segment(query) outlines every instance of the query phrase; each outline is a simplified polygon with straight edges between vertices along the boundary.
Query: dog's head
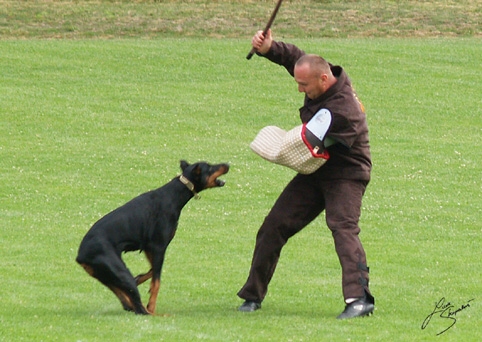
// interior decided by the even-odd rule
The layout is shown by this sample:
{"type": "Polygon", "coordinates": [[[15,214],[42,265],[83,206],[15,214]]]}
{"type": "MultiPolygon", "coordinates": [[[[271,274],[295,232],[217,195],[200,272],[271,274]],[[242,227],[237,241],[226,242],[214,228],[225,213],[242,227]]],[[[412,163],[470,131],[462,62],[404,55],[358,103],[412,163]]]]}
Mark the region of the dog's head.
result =
{"type": "Polygon", "coordinates": [[[212,165],[206,162],[198,162],[193,164],[189,164],[186,160],[181,160],[180,165],[182,171],[182,175],[186,178],[193,184],[194,188],[194,192],[199,192],[208,188],[221,187],[226,183],[222,180],[218,179],[219,176],[226,174],[229,170],[229,165],[225,163],[221,164],[212,165]]]}

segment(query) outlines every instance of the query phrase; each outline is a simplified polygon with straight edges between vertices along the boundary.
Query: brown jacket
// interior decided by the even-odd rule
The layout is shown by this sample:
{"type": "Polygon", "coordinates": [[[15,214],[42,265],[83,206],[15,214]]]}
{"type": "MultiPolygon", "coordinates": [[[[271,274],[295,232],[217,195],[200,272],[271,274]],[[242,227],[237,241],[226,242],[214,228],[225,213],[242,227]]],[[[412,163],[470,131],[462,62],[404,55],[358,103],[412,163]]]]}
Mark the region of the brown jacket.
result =
{"type": "MultiPolygon", "coordinates": [[[[305,96],[304,105],[300,109],[300,118],[303,123],[308,122],[320,108],[326,108],[332,113],[332,125],[326,135],[337,143],[328,147],[330,158],[315,174],[323,179],[346,179],[370,181],[371,161],[367,121],[363,106],[359,101],[348,77],[342,67],[331,65],[332,72],[339,80],[326,92],[316,99],[312,100],[305,96]]],[[[294,66],[296,62],[305,52],[291,44],[273,41],[270,51],[264,56],[271,61],[285,67],[290,74],[294,77],[294,66]]]]}

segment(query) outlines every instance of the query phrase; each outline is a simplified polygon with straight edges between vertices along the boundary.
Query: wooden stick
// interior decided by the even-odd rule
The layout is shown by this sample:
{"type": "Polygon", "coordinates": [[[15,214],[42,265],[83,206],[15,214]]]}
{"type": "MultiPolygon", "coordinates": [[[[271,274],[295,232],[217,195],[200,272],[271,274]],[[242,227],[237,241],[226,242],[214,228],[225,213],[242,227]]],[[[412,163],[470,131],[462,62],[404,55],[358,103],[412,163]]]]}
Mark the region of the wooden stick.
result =
{"type": "MultiPolygon", "coordinates": [[[[283,0],[278,0],[278,2],[273,12],[272,13],[270,18],[263,32],[263,34],[265,37],[272,24],[273,23],[278,11],[281,5],[282,1],[283,0]]],[[[249,61],[256,51],[254,47],[253,47],[246,57],[249,61]]]]}

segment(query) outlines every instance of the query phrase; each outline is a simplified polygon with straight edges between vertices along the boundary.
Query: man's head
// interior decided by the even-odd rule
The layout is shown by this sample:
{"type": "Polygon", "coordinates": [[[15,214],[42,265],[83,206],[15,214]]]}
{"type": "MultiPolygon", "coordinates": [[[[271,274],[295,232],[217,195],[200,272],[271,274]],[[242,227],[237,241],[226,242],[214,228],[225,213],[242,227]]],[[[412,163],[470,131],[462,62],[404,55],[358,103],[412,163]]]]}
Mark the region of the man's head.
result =
{"type": "Polygon", "coordinates": [[[295,80],[298,84],[298,90],[305,93],[308,98],[315,99],[324,93],[337,81],[335,76],[331,72],[330,66],[322,57],[312,54],[308,54],[301,57],[296,63],[294,69],[294,76],[295,80]]]}

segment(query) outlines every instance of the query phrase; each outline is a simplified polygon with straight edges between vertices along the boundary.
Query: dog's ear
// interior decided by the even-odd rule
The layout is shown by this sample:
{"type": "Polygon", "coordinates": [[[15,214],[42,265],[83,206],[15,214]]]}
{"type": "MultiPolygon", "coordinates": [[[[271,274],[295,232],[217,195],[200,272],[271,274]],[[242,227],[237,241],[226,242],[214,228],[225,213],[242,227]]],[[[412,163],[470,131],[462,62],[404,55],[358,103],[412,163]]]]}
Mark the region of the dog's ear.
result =
{"type": "Polygon", "coordinates": [[[181,160],[180,163],[180,167],[183,172],[189,165],[189,163],[187,161],[183,160],[181,160]]]}
{"type": "Polygon", "coordinates": [[[194,170],[193,168],[192,174],[194,174],[198,176],[201,175],[202,171],[202,169],[200,165],[198,163],[196,166],[195,164],[194,170]]]}

